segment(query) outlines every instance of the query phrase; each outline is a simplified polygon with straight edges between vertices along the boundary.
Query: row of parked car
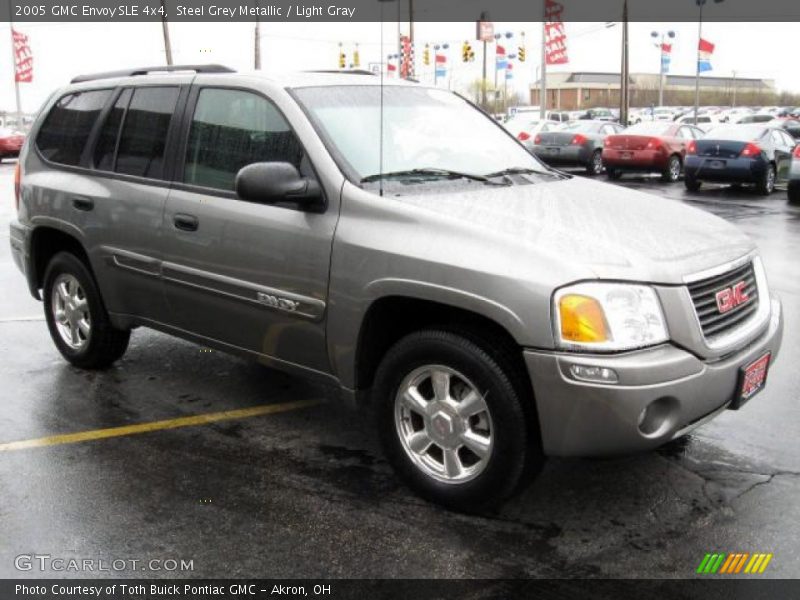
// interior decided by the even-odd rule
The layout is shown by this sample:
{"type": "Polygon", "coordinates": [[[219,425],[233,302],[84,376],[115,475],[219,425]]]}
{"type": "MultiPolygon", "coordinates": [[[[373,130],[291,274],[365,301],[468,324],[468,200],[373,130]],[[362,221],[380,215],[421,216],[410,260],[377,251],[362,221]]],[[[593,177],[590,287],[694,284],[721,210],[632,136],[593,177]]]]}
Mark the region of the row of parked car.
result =
{"type": "Polygon", "coordinates": [[[625,128],[618,123],[600,120],[583,120],[563,122],[514,118],[505,125],[509,131],[543,162],[555,167],[583,167],[590,176],[598,176],[604,171],[610,179],[618,179],[626,172],[659,173],[664,182],[677,182],[683,173],[685,187],[691,191],[698,191],[704,182],[727,183],[735,186],[752,185],[762,195],[771,194],[777,185],[787,185],[790,202],[800,202],[800,122],[792,119],[773,119],[765,123],[718,124],[708,130],[680,121],[643,121],[625,128]]]}

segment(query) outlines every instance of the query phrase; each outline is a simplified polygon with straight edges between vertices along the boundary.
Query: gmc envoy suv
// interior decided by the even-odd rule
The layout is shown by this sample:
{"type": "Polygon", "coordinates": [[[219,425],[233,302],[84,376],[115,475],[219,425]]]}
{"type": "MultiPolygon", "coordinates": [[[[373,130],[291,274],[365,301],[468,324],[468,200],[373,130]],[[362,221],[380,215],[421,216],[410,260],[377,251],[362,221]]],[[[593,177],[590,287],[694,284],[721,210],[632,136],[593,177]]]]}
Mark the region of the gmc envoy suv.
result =
{"type": "Polygon", "coordinates": [[[752,241],[724,220],[674,201],[561,173],[541,163],[504,129],[456,93],[359,73],[304,73],[278,80],[209,66],[142,69],[78,77],[47,100],[23,148],[15,176],[18,217],[10,226],[12,253],[34,297],[42,300],[52,340],[68,362],[86,369],[105,368],[124,355],[132,328],[145,326],[331,384],[348,404],[370,402],[387,457],[404,480],[423,497],[469,512],[496,505],[533,478],[545,456],[596,456],[648,450],[682,435],[726,409],[737,409],[762,389],[782,338],[781,304],[770,292],[760,256],[752,241]]]}

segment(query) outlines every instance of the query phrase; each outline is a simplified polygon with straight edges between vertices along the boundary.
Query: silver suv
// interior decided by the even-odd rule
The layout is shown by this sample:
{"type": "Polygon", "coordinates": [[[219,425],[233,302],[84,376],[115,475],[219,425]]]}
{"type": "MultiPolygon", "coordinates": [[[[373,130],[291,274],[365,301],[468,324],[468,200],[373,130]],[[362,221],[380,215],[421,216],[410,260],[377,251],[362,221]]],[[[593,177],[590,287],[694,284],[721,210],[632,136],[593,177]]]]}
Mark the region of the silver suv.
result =
{"type": "Polygon", "coordinates": [[[131,330],[143,325],[331,384],[350,405],[370,400],[387,456],[408,484],[425,497],[461,510],[478,510],[500,502],[533,477],[546,455],[605,455],[650,449],[682,435],[727,408],[738,408],[761,389],[782,337],[781,305],[770,293],[761,261],[752,241],[725,221],[677,202],[564,174],[542,164],[503,128],[458,95],[439,89],[362,74],[309,73],[278,80],[208,65],[81,76],[46,102],[21,154],[17,176],[18,219],[11,224],[11,251],[35,298],[42,299],[52,340],[69,363],[88,369],[107,367],[124,354],[131,330]]]}

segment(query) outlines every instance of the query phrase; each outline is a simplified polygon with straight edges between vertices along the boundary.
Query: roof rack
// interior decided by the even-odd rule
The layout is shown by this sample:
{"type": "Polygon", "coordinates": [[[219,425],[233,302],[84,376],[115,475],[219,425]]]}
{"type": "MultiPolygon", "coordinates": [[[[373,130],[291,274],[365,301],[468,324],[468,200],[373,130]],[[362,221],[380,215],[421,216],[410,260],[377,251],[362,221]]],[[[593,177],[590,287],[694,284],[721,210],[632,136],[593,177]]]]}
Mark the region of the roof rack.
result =
{"type": "Polygon", "coordinates": [[[361,75],[369,75],[373,76],[377,75],[375,72],[363,69],[343,69],[341,70],[309,70],[305,71],[306,73],[329,74],[361,75]]]}
{"type": "Polygon", "coordinates": [[[145,75],[156,72],[178,72],[193,71],[196,73],[232,73],[236,71],[226,66],[215,64],[208,64],[204,65],[178,65],[146,67],[82,75],[77,76],[72,79],[70,83],[78,83],[96,80],[145,75]]]}

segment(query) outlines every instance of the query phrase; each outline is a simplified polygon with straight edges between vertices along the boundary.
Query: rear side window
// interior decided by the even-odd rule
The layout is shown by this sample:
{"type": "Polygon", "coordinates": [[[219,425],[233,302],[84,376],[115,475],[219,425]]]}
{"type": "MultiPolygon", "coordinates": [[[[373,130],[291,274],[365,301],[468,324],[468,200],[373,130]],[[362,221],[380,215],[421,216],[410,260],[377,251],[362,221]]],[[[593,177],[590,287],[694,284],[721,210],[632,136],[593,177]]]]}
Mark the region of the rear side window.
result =
{"type": "Polygon", "coordinates": [[[124,114],[130,100],[131,94],[131,89],[125,89],[120,95],[108,115],[100,133],[94,152],[94,164],[97,169],[106,170],[113,170],[114,164],[114,160],[119,134],[123,119],[124,114]]]}
{"type": "Polygon", "coordinates": [[[141,87],[134,90],[128,109],[125,114],[116,157],[115,171],[119,173],[151,178],[160,178],[163,172],[164,152],[171,119],[177,102],[179,91],[179,87],[141,87]]]}
{"type": "Polygon", "coordinates": [[[36,146],[44,158],[53,162],[65,165],[79,165],[82,153],[97,117],[111,96],[112,90],[94,90],[69,94],[61,98],[52,108],[41,127],[36,140],[36,146]]]}
{"type": "Polygon", "coordinates": [[[240,169],[255,162],[289,162],[299,169],[303,154],[302,148],[299,141],[282,115],[272,103],[257,94],[239,90],[204,88],[199,94],[190,129],[185,162],[184,183],[229,191],[233,191],[235,177],[240,169]]]}

